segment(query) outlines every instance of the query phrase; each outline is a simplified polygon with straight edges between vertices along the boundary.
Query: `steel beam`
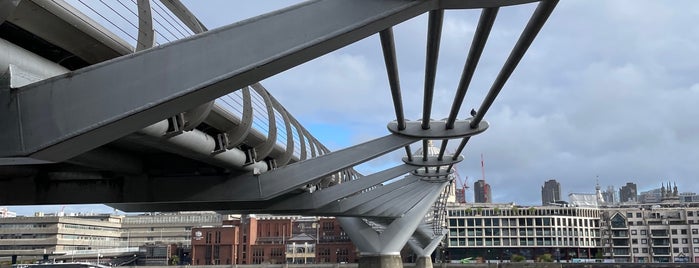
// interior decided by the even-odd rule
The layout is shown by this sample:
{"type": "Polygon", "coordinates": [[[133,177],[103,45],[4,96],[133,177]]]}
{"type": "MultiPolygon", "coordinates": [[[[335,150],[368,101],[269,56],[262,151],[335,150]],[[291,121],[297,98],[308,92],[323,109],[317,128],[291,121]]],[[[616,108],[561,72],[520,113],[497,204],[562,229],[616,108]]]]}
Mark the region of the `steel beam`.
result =
{"type": "Polygon", "coordinates": [[[311,193],[304,193],[284,200],[268,209],[272,211],[277,210],[306,209],[316,209],[331,203],[332,202],[363,190],[412,171],[416,169],[416,166],[404,165],[400,165],[395,167],[366,176],[311,193]]]}
{"type": "Polygon", "coordinates": [[[419,182],[415,177],[408,177],[395,182],[382,186],[371,190],[330,204],[315,211],[321,215],[336,214],[347,211],[353,208],[383,195],[419,182]]]}
{"type": "Polygon", "coordinates": [[[186,110],[340,48],[430,10],[436,6],[436,1],[388,0],[384,1],[364,0],[351,1],[337,0],[319,0],[304,3],[174,42],[155,49],[147,50],[24,87],[16,91],[0,114],[20,122],[6,125],[5,132],[19,135],[22,142],[17,144],[0,143],[0,156],[29,156],[42,160],[61,161],[110,142],[165,118],[186,110]]]}

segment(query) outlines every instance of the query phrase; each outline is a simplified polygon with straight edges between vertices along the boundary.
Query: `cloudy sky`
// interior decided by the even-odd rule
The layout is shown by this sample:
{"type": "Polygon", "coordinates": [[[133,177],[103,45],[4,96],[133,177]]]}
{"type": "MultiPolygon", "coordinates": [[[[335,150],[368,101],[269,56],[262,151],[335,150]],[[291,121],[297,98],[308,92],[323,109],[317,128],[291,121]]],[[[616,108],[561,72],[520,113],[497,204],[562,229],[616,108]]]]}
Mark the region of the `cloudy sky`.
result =
{"type": "MultiPolygon", "coordinates": [[[[491,184],[494,202],[540,203],[540,188],[544,181],[552,178],[561,182],[563,194],[593,192],[596,178],[602,187],[613,186],[617,189],[627,182],[635,182],[641,191],[660,187],[661,182],[676,182],[681,192],[699,192],[696,176],[699,172],[699,74],[699,27],[695,27],[699,12],[699,1],[595,0],[565,0],[560,2],[537,38],[485,117],[491,126],[486,132],[471,139],[464,152],[465,160],[457,166],[458,172],[470,184],[481,178],[480,155],[484,155],[486,180],[491,184]]],[[[336,150],[387,135],[386,124],[395,118],[378,37],[376,35],[263,81],[264,85],[294,116],[331,149],[336,150]]],[[[447,117],[480,11],[450,11],[445,16],[435,94],[433,118],[447,117]]],[[[501,9],[459,117],[466,118],[470,109],[478,107],[535,7],[535,3],[501,9]]],[[[416,121],[421,115],[427,16],[420,16],[394,27],[401,82],[407,118],[416,121]]],[[[208,28],[215,28],[292,4],[300,1],[189,1],[184,1],[208,28]]],[[[400,163],[401,151],[370,162],[357,168],[364,173],[371,173],[400,163]]],[[[467,198],[474,199],[471,191],[467,198]]]]}

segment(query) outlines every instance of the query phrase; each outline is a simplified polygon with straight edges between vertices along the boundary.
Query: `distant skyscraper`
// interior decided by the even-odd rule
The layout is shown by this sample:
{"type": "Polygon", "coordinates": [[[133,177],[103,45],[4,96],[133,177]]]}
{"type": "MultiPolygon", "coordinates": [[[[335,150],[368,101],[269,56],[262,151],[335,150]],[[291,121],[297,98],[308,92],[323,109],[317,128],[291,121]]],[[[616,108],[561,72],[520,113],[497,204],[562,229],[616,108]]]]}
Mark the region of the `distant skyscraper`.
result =
{"type": "Polygon", "coordinates": [[[554,179],[552,179],[545,182],[541,189],[542,201],[542,205],[547,205],[553,203],[557,201],[561,201],[561,194],[560,183],[559,183],[554,179]]]}
{"type": "Polygon", "coordinates": [[[474,183],[474,191],[475,203],[492,203],[492,198],[490,185],[483,180],[479,180],[474,183]]]}
{"type": "Polygon", "coordinates": [[[619,192],[620,199],[620,203],[621,202],[637,201],[637,187],[635,183],[627,182],[625,186],[622,186],[619,192]]]}
{"type": "Polygon", "coordinates": [[[618,201],[618,197],[617,196],[616,191],[614,188],[614,186],[608,186],[606,191],[602,192],[602,194],[604,198],[605,203],[610,204],[616,203],[618,201]]]}

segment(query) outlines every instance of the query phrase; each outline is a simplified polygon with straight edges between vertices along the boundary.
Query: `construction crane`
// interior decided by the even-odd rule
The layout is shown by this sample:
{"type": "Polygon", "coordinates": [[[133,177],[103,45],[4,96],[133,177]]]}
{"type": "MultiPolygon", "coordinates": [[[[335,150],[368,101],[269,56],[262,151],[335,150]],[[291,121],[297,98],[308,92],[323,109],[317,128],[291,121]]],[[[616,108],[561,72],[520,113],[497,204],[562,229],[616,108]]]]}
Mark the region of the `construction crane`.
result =
{"type": "Polygon", "coordinates": [[[461,177],[458,173],[458,170],[455,169],[455,173],[457,184],[457,186],[455,190],[456,192],[456,198],[458,203],[466,203],[466,192],[469,187],[467,183],[468,179],[467,175],[463,181],[462,181],[461,177]]]}

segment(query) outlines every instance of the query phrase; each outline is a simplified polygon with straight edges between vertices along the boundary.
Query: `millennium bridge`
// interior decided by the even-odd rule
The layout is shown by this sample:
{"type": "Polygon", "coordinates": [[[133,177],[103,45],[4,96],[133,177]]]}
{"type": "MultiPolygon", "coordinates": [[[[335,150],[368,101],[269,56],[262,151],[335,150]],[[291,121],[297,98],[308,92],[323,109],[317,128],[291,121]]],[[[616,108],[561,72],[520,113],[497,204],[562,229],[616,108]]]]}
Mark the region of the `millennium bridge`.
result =
{"type": "Polygon", "coordinates": [[[472,137],[487,130],[485,116],[559,1],[549,0],[313,0],[216,29],[209,29],[179,0],[113,1],[112,6],[123,5],[131,12],[114,13],[129,23],[105,25],[82,11],[95,9],[97,1],[31,0],[0,0],[0,190],[0,204],[13,205],[104,203],[124,211],[214,210],[224,213],[261,213],[336,216],[361,253],[359,267],[402,267],[399,251],[407,244],[419,255],[418,267],[433,267],[429,257],[443,238],[445,196],[454,180],[454,166],[465,158],[462,153],[472,137]],[[388,84],[396,120],[375,128],[387,128],[385,136],[331,152],[259,82],[373,35],[379,35],[388,84]],[[447,114],[434,114],[435,82],[445,10],[470,9],[481,12],[462,71],[447,114]],[[462,106],[500,8],[534,3],[536,7],[479,106],[470,111],[462,106]],[[393,27],[422,14],[428,15],[424,67],[424,92],[421,103],[404,103],[393,27]],[[394,151],[404,152],[404,158],[387,169],[363,175],[354,167],[394,151]],[[422,114],[405,115],[405,106],[422,106],[422,114]],[[178,30],[180,37],[163,39],[164,32],[178,30]]]}

